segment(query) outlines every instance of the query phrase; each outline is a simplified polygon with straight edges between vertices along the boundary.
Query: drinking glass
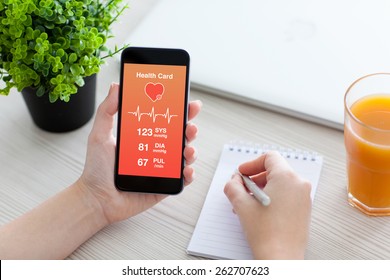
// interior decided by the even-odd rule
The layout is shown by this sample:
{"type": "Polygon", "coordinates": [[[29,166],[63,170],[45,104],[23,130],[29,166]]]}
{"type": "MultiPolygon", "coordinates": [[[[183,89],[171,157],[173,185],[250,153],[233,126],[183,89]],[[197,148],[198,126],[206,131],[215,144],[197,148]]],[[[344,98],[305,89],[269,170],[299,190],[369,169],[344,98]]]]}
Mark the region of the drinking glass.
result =
{"type": "Polygon", "coordinates": [[[344,137],[347,156],[348,192],[348,200],[350,204],[366,214],[375,216],[390,215],[390,73],[375,73],[360,78],[351,85],[346,92],[344,100],[345,111],[344,128],[344,137]]]}

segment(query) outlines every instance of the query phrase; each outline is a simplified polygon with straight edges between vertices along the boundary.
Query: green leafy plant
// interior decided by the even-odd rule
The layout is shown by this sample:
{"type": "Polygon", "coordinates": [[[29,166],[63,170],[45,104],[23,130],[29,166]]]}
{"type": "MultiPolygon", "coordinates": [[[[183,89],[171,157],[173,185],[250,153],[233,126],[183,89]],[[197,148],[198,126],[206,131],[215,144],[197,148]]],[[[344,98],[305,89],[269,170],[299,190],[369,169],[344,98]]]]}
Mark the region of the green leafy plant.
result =
{"type": "Polygon", "coordinates": [[[0,0],[0,77],[3,82],[0,94],[7,95],[14,86],[19,92],[29,86],[37,89],[37,95],[41,96],[47,93],[51,103],[59,99],[66,102],[70,100],[71,95],[76,93],[79,87],[84,86],[84,77],[98,73],[105,58],[113,55],[124,48],[109,50],[105,45],[108,38],[112,37],[110,27],[128,6],[122,4],[122,0],[0,0]]]}

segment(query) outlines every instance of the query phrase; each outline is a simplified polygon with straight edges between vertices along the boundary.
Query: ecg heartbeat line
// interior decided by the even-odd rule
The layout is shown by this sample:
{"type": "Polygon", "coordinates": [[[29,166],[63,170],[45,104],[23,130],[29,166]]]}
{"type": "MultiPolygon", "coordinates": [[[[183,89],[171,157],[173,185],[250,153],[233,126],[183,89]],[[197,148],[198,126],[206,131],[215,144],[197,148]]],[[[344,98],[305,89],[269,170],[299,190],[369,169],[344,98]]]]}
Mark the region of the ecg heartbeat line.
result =
{"type": "Polygon", "coordinates": [[[153,106],[150,112],[140,112],[140,110],[139,106],[138,106],[136,111],[132,112],[128,112],[128,113],[137,117],[139,123],[141,120],[142,116],[146,115],[147,116],[152,118],[154,124],[155,122],[157,117],[162,117],[166,119],[167,119],[168,124],[170,123],[172,118],[174,117],[178,117],[178,115],[170,114],[170,110],[168,107],[165,113],[155,113],[155,110],[153,106]]]}

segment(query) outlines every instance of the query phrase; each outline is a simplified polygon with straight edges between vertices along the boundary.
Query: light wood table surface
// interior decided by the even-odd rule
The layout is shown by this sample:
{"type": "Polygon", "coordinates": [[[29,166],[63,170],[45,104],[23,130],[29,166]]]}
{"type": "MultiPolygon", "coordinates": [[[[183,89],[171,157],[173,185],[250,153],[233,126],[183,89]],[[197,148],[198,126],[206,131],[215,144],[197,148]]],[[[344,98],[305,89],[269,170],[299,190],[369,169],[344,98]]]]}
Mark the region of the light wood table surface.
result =
{"type": "MultiPolygon", "coordinates": [[[[342,131],[336,130],[205,93],[191,89],[191,100],[200,99],[204,104],[201,114],[194,121],[199,127],[198,138],[194,143],[198,151],[198,159],[195,164],[196,180],[179,195],[170,197],[151,209],[135,217],[110,226],[95,235],[72,254],[69,259],[197,259],[185,253],[199,215],[216,167],[223,144],[231,140],[242,140],[250,142],[264,143],[315,151],[324,156],[324,165],[313,206],[310,238],[306,254],[306,259],[390,259],[390,217],[369,218],[347,204],[346,189],[345,154],[342,131]]],[[[85,157],[87,138],[92,125],[92,121],[80,129],[69,133],[55,134],[42,131],[33,124],[20,94],[14,92],[7,97],[0,97],[0,224],[4,224],[31,209],[75,181],[82,172],[85,157]]],[[[153,4],[156,0],[129,1],[131,8],[115,27],[115,42],[120,43],[153,4]]],[[[115,60],[111,60],[98,75],[97,103],[101,102],[107,93],[110,83],[119,79],[119,66],[115,60]]]]}

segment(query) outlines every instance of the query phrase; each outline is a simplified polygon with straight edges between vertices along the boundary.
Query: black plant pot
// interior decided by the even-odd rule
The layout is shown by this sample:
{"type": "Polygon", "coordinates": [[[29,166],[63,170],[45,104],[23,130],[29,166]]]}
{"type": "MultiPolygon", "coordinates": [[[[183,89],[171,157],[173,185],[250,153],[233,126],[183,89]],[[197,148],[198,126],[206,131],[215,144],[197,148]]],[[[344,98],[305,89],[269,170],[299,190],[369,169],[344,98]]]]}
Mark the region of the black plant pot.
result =
{"type": "Polygon", "coordinates": [[[42,129],[51,132],[65,132],[74,130],[86,124],[93,116],[95,109],[96,83],[96,74],[85,78],[85,84],[83,87],[79,88],[76,94],[72,95],[69,102],[65,102],[58,100],[54,103],[50,103],[49,99],[47,95],[40,97],[37,96],[34,88],[26,88],[22,90],[22,95],[29,111],[35,124],[42,129]]]}

